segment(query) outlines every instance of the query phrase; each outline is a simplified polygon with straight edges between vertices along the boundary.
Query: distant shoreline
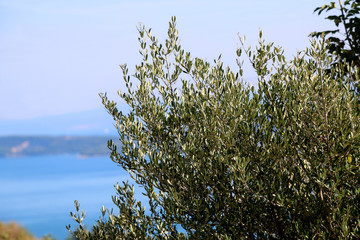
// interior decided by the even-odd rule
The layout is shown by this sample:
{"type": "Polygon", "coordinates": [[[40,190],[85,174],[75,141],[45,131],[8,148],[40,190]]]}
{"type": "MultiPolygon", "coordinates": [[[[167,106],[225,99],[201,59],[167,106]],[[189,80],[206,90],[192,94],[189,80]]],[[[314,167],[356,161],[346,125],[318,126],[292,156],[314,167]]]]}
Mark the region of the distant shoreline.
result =
{"type": "Polygon", "coordinates": [[[107,142],[111,139],[113,140],[117,138],[113,136],[2,136],[0,139],[0,157],[11,158],[32,156],[55,155],[61,155],[72,154],[76,155],[80,158],[86,158],[93,157],[110,155],[110,151],[107,146],[107,142]]]}

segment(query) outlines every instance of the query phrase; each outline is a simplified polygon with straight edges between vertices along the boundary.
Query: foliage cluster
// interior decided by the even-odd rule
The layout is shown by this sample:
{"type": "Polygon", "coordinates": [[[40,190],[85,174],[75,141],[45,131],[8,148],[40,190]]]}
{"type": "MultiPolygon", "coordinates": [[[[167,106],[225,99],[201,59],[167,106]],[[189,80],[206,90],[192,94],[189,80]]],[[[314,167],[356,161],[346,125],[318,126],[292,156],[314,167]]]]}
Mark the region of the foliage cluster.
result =
{"type": "Polygon", "coordinates": [[[338,5],[332,1],[331,2],[315,9],[315,10],[319,15],[325,12],[337,10],[338,15],[330,15],[325,18],[329,20],[333,21],[337,28],[338,29],[311,33],[311,36],[315,36],[318,37],[322,36],[326,37],[329,41],[328,46],[329,51],[339,60],[343,62],[352,62],[360,68],[360,17],[359,19],[360,11],[360,0],[346,0],[343,2],[340,0],[338,0],[338,5]],[[341,24],[344,30],[345,31],[341,32],[339,27],[341,24]]]}
{"type": "Polygon", "coordinates": [[[102,209],[102,216],[89,232],[83,224],[84,215],[76,201],[76,213],[70,213],[80,225],[72,234],[79,239],[260,239],[360,239],[360,110],[359,93],[355,90],[359,80],[359,69],[354,65],[341,61],[333,68],[334,58],[328,54],[326,41],[312,41],[311,46],[290,60],[285,59],[282,49],[264,41],[260,33],[259,43],[256,49],[245,48],[244,39],[240,39],[243,47],[237,50],[239,70],[235,72],[224,66],[220,58],[211,63],[199,58],[194,58],[180,46],[174,17],[169,24],[168,38],[163,45],[143,25],[139,29],[142,61],[136,68],[133,78],[140,83],[135,89],[126,65],[121,66],[127,90],[118,94],[132,109],[127,115],[117,109],[116,102],[109,100],[105,94],[101,95],[103,103],[115,121],[121,144],[120,149],[110,141],[111,159],[129,172],[137,184],[141,185],[148,200],[146,211],[143,203],[134,199],[134,187],[126,182],[116,186],[116,195],[112,197],[118,212],[102,209]],[[257,87],[249,86],[242,78],[242,57],[244,52],[259,76],[257,87]]]}
{"type": "Polygon", "coordinates": [[[51,235],[45,236],[41,239],[36,238],[24,228],[20,226],[16,223],[15,222],[11,222],[7,224],[0,222],[0,240],[52,240],[51,235]]]}

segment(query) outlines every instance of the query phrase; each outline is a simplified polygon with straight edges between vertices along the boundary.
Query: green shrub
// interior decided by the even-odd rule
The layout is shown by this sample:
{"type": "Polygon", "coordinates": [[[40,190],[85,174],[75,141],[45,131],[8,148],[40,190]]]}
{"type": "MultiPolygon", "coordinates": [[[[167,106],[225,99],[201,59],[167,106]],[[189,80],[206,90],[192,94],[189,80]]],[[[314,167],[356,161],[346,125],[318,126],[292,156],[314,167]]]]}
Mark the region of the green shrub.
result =
{"type": "Polygon", "coordinates": [[[119,91],[119,95],[131,109],[126,115],[117,109],[116,102],[108,100],[106,94],[101,95],[103,103],[114,120],[120,136],[120,149],[110,141],[111,159],[130,173],[137,184],[141,185],[148,200],[148,210],[134,198],[134,187],[126,182],[116,186],[116,195],[112,198],[116,206],[116,211],[102,210],[102,216],[88,232],[83,225],[84,216],[76,202],[76,213],[70,213],[80,226],[71,233],[78,239],[292,239],[360,239],[360,184],[359,93],[355,90],[359,80],[358,68],[341,62],[329,71],[333,58],[328,54],[325,41],[312,41],[311,46],[290,60],[285,59],[282,49],[264,41],[260,33],[259,45],[253,50],[244,46],[244,41],[240,40],[244,47],[237,49],[239,70],[235,72],[224,66],[220,57],[213,65],[201,58],[194,58],[179,45],[174,17],[169,25],[168,38],[163,46],[143,25],[139,28],[142,62],[136,66],[135,74],[129,75],[126,65],[122,66],[127,91],[119,91]],[[250,86],[244,82],[241,56],[244,51],[259,76],[257,87],[250,86]],[[135,89],[132,85],[135,81],[139,84],[135,89]]]}
{"type": "MultiPolygon", "coordinates": [[[[11,222],[7,224],[0,222],[0,240],[41,240],[37,238],[36,238],[24,228],[20,226],[15,222],[11,222]]],[[[51,240],[53,239],[50,234],[42,238],[42,240],[51,240]]]]}

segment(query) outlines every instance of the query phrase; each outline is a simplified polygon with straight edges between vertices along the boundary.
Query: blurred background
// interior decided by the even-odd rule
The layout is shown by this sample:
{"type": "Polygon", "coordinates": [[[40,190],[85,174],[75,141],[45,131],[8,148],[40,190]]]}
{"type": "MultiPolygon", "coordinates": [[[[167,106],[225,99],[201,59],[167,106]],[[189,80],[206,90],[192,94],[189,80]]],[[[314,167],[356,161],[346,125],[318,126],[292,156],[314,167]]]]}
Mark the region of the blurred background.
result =
{"type": "MultiPolygon", "coordinates": [[[[113,185],[128,178],[128,174],[109,159],[106,144],[107,139],[114,138],[116,133],[112,120],[102,105],[98,93],[107,92],[110,99],[117,101],[120,110],[126,111],[127,107],[116,94],[117,90],[124,88],[119,64],[127,63],[131,71],[140,61],[137,26],[141,23],[153,30],[153,34],[161,41],[165,41],[170,16],[176,16],[181,45],[194,56],[212,61],[221,54],[225,64],[236,70],[236,50],[240,45],[238,34],[246,36],[247,45],[256,46],[260,28],[265,39],[283,47],[289,58],[310,44],[308,36],[311,32],[332,29],[331,23],[312,11],[328,1],[310,0],[295,1],[241,0],[205,1],[181,0],[65,0],[59,1],[37,0],[0,0],[0,222],[16,221],[38,237],[49,234],[58,239],[65,239],[67,235],[66,224],[75,225],[68,214],[73,209],[73,202],[76,198],[87,212],[87,222],[90,227],[99,215],[101,206],[111,207],[111,196],[114,192],[113,185]]],[[[250,67],[246,65],[244,80],[256,84],[257,77],[250,67]]]]}

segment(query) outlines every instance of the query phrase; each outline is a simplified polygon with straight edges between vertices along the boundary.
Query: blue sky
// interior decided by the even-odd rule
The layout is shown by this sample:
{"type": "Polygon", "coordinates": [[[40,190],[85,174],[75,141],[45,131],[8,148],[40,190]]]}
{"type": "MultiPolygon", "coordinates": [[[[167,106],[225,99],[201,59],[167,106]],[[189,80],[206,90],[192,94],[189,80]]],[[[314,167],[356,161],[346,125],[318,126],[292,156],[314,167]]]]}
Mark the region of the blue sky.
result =
{"type": "MultiPolygon", "coordinates": [[[[122,74],[118,64],[128,63],[130,67],[139,62],[137,26],[140,22],[151,28],[160,41],[165,39],[169,20],[174,14],[177,18],[177,25],[182,46],[193,55],[211,60],[221,54],[226,65],[235,66],[235,51],[239,43],[237,34],[246,35],[248,44],[255,46],[259,29],[263,30],[266,39],[284,47],[289,57],[308,45],[308,34],[315,30],[333,29],[331,23],[312,11],[317,7],[323,5],[327,1],[313,0],[292,1],[278,0],[237,0],[207,1],[183,0],[105,0],[101,1],[87,0],[64,0],[60,1],[40,0],[0,0],[0,119],[26,119],[92,110],[102,108],[98,92],[107,92],[112,99],[119,100],[116,96],[117,89],[123,89],[122,74]]],[[[246,68],[248,81],[253,81],[257,78],[246,68]]]]}

